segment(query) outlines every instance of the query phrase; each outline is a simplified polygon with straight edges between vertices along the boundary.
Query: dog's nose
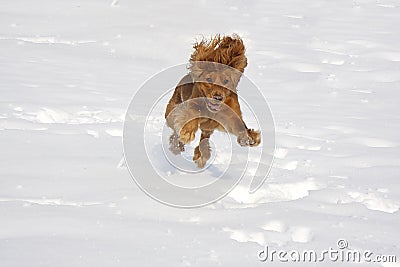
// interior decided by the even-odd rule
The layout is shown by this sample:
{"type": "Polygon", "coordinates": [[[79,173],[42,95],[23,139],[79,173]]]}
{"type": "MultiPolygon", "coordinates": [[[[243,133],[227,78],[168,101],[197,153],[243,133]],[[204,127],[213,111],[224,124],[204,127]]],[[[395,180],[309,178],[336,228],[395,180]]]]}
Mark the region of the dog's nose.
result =
{"type": "Polygon", "coordinates": [[[215,95],[214,94],[213,99],[217,101],[222,101],[223,99],[224,98],[220,95],[215,95]]]}

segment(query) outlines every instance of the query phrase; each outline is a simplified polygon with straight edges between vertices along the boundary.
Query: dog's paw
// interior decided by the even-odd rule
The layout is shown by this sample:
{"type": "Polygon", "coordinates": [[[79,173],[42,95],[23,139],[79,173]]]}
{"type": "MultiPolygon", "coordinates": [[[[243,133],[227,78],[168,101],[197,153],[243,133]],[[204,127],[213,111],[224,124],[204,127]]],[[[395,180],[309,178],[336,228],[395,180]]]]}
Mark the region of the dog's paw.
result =
{"type": "Polygon", "coordinates": [[[207,159],[203,158],[205,157],[200,156],[198,159],[194,160],[195,164],[199,167],[198,168],[202,169],[206,165],[207,159]]]}
{"type": "Polygon", "coordinates": [[[239,134],[237,138],[237,141],[240,146],[247,146],[249,144],[249,140],[248,136],[246,132],[243,132],[239,134]]]}
{"type": "Polygon", "coordinates": [[[195,154],[195,157],[194,155],[193,159],[195,163],[200,169],[204,168],[207,162],[210,157],[210,156],[203,155],[199,153],[200,154],[195,154]]]}
{"type": "Polygon", "coordinates": [[[249,140],[249,145],[253,147],[254,146],[258,146],[261,142],[261,136],[260,131],[256,131],[253,129],[248,129],[247,132],[249,140]]]}
{"type": "Polygon", "coordinates": [[[183,143],[179,141],[179,138],[177,134],[175,133],[170,136],[169,141],[170,146],[169,148],[171,152],[175,155],[177,155],[184,151],[185,151],[183,143]]]}
{"type": "Polygon", "coordinates": [[[238,135],[237,142],[242,146],[251,146],[251,147],[259,145],[261,141],[260,132],[252,129],[247,129],[247,132],[243,132],[238,135]]]}
{"type": "Polygon", "coordinates": [[[204,168],[204,165],[205,167],[207,161],[210,159],[211,155],[211,149],[210,149],[208,141],[203,140],[199,145],[195,148],[194,155],[193,159],[194,161],[198,167],[199,168],[204,168]]]}

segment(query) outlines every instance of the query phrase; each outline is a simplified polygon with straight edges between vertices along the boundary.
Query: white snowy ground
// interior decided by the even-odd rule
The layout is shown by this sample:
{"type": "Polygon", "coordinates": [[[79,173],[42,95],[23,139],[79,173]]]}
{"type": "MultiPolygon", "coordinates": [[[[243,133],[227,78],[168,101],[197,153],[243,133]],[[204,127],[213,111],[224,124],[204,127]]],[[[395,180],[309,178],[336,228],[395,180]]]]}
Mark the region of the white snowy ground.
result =
{"type": "MultiPolygon", "coordinates": [[[[377,254],[396,255],[399,262],[400,150],[400,119],[398,109],[400,94],[400,3],[394,0],[314,1],[141,1],[39,1],[18,0],[0,2],[0,267],[27,266],[262,266],[256,255],[265,244],[275,250],[310,249],[322,250],[335,247],[338,238],[346,238],[351,249],[370,250],[377,254]],[[222,201],[204,208],[185,210],[165,206],[149,198],[134,184],[125,167],[119,165],[122,155],[122,127],[124,114],[133,93],[147,78],[164,68],[187,61],[195,36],[237,32],[245,38],[249,63],[246,73],[262,90],[270,104],[276,121],[277,139],[276,160],[266,184],[254,195],[247,195],[247,187],[240,186],[222,201]]],[[[356,266],[400,266],[380,263],[362,263],[356,266]]],[[[299,266],[310,266],[310,263],[295,263],[299,266]]],[[[318,265],[331,265],[328,260],[318,265]]]]}

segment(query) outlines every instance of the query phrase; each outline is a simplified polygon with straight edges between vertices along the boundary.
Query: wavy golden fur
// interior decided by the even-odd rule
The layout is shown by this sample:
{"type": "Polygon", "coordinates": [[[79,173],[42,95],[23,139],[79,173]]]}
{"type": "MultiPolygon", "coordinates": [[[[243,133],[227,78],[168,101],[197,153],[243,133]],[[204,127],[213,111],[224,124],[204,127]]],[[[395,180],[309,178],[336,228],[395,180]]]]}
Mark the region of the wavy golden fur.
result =
{"type": "Polygon", "coordinates": [[[180,80],[167,106],[165,116],[169,127],[174,131],[170,138],[170,149],[174,154],[178,154],[184,150],[184,145],[194,140],[196,131],[200,128],[201,132],[200,143],[195,149],[193,159],[199,168],[203,168],[211,155],[211,151],[208,140],[215,129],[228,132],[237,136],[238,143],[242,146],[257,146],[261,143],[260,132],[247,128],[243,120],[236,89],[241,76],[247,65],[247,59],[245,55],[245,48],[242,40],[238,35],[226,36],[217,35],[209,40],[204,39],[194,44],[194,51],[190,58],[189,73],[180,80]]]}
{"type": "MultiPolygon", "coordinates": [[[[203,39],[199,42],[195,43],[193,47],[195,50],[192,54],[190,58],[190,62],[203,61],[215,62],[229,66],[238,70],[243,73],[245,68],[247,65],[247,59],[245,55],[245,48],[242,39],[237,35],[221,37],[220,35],[216,35],[215,37],[208,41],[203,39]]],[[[192,72],[194,70],[191,68],[192,72]]]]}

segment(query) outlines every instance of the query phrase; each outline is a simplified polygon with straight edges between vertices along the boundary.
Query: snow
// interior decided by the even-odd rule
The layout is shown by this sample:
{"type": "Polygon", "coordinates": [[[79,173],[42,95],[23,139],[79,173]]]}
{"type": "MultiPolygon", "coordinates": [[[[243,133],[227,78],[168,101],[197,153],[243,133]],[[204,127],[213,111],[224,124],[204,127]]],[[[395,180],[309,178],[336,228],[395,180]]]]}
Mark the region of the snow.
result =
{"type": "MultiPolygon", "coordinates": [[[[399,2],[390,0],[286,1],[142,1],[42,1],[38,3],[23,0],[0,2],[0,266],[259,266],[258,252],[266,245],[277,250],[327,249],[335,246],[338,239],[347,239],[350,248],[372,251],[376,254],[397,255],[397,263],[362,262],[360,266],[399,266],[400,162],[399,114],[400,58],[399,2]],[[133,95],[144,81],[156,73],[171,66],[187,62],[194,39],[218,33],[229,33],[238,32],[246,43],[249,65],[245,73],[263,92],[273,112],[276,130],[275,161],[266,183],[254,194],[249,194],[246,179],[224,199],[200,209],[179,209],[166,206],[150,198],[133,182],[123,161],[122,132],[125,112],[133,95]]],[[[229,154],[229,145],[222,134],[214,138],[217,153],[214,167],[222,166],[229,154]]],[[[256,155],[251,155],[248,173],[255,172],[256,155]]],[[[163,165],[166,176],[176,174],[170,166],[163,165]]],[[[154,125],[162,119],[162,114],[155,114],[154,125]]],[[[300,267],[310,263],[295,263],[300,267]]]]}

